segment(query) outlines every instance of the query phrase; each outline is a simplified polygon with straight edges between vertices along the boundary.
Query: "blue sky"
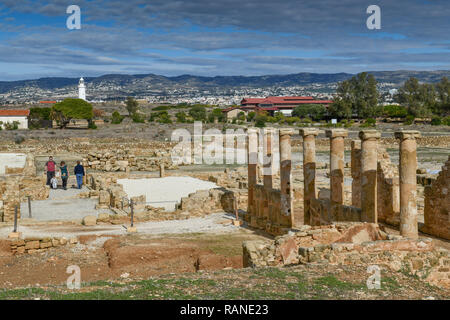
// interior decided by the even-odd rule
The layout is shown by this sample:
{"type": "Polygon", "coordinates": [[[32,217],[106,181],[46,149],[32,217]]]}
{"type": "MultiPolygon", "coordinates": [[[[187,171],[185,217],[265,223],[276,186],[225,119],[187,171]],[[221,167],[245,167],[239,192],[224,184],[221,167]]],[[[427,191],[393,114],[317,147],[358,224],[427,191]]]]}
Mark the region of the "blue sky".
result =
{"type": "Polygon", "coordinates": [[[446,0],[384,0],[379,1],[343,0],[282,0],[276,1],[254,0],[177,0],[126,0],[68,0],[0,0],[0,80],[17,80],[56,76],[68,77],[91,76],[113,73],[135,74],[152,73],[170,76],[190,74],[207,76],[285,74],[303,72],[332,73],[341,72],[355,73],[363,71],[388,70],[450,70],[450,2],[446,0]],[[81,7],[82,30],[67,30],[66,25],[66,8],[73,3],[81,7]],[[367,7],[374,4],[381,7],[381,30],[368,30],[366,26],[367,7]]]}

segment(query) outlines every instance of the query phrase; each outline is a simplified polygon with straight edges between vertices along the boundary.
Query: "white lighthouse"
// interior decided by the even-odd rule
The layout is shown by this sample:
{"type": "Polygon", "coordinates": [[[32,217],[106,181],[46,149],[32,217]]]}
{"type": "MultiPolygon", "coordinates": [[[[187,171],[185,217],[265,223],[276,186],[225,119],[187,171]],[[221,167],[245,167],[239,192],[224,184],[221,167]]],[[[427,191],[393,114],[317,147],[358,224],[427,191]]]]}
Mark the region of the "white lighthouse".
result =
{"type": "Polygon", "coordinates": [[[87,100],[86,99],[86,89],[85,85],[84,80],[83,78],[80,78],[78,87],[79,99],[87,100]]]}

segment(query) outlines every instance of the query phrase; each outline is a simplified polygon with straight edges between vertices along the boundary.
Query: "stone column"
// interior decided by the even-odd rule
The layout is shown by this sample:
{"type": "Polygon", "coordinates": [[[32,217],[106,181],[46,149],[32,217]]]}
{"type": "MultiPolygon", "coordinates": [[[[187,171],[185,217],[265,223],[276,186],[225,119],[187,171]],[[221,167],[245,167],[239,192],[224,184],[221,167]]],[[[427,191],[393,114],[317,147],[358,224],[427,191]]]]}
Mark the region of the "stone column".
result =
{"type": "Polygon", "coordinates": [[[377,153],[378,141],[381,136],[380,132],[373,130],[366,130],[358,132],[361,140],[361,197],[362,221],[364,222],[377,223],[377,153]]]}
{"type": "Polygon", "coordinates": [[[264,130],[263,151],[263,184],[265,189],[268,190],[273,188],[273,174],[274,176],[273,167],[273,155],[272,153],[273,143],[272,139],[275,137],[273,137],[274,129],[272,128],[268,128],[264,130]]]}
{"type": "Polygon", "coordinates": [[[303,163],[304,185],[304,225],[310,225],[310,201],[316,197],[315,175],[316,171],[315,148],[315,137],[319,134],[319,130],[315,128],[305,128],[300,130],[300,134],[303,138],[303,163]]]}
{"type": "Polygon", "coordinates": [[[395,133],[395,137],[400,140],[399,164],[400,186],[400,234],[405,237],[416,239],[418,238],[417,207],[416,203],[417,187],[416,173],[417,169],[417,151],[416,138],[421,136],[419,131],[400,131],[395,133]]]}
{"type": "Polygon", "coordinates": [[[326,130],[326,135],[330,140],[330,180],[331,194],[330,199],[333,204],[344,204],[344,169],[345,165],[344,158],[344,140],[348,135],[347,130],[341,129],[332,129],[330,130],[326,130]]]}
{"type": "Polygon", "coordinates": [[[254,190],[255,186],[257,183],[257,176],[258,154],[258,130],[254,128],[249,128],[247,132],[248,136],[247,138],[248,140],[247,146],[248,150],[248,208],[247,213],[251,216],[255,214],[254,205],[255,205],[254,190]]]}
{"type": "Polygon", "coordinates": [[[279,220],[283,226],[291,228],[294,224],[293,201],[291,179],[292,156],[291,147],[291,136],[295,133],[293,129],[280,129],[279,133],[280,149],[280,179],[281,201],[281,210],[282,216],[279,220]]]}
{"type": "Polygon", "coordinates": [[[352,186],[352,206],[359,208],[361,208],[361,140],[352,140],[351,145],[351,164],[352,186]]]}

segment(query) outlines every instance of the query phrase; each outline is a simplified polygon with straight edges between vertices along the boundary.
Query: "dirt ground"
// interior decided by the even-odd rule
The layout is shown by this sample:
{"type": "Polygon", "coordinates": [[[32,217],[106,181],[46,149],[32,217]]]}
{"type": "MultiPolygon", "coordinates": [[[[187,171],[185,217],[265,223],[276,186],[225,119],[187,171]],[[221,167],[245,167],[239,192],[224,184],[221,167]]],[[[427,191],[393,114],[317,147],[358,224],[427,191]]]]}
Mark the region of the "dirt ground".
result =
{"type": "Polygon", "coordinates": [[[66,272],[66,268],[71,265],[78,265],[81,270],[82,282],[88,282],[120,278],[124,274],[132,278],[147,278],[151,276],[176,273],[180,274],[202,270],[221,270],[225,268],[242,268],[242,241],[266,238],[248,230],[227,234],[184,234],[159,236],[155,237],[135,234],[123,236],[79,236],[79,244],[63,247],[53,248],[45,252],[21,255],[11,255],[9,248],[9,241],[0,240],[0,288],[12,288],[24,286],[38,286],[44,284],[64,284],[69,276],[66,272]]]}

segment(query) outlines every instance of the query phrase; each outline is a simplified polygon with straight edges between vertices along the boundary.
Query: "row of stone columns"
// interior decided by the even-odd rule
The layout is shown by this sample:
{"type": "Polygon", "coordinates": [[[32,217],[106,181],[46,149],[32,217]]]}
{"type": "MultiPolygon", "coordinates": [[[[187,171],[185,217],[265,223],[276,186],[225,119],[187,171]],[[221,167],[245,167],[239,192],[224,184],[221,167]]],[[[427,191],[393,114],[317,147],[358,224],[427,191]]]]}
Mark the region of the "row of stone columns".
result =
{"type": "MultiPolygon", "coordinates": [[[[354,167],[361,168],[360,173],[353,172],[351,177],[358,178],[358,184],[353,187],[352,193],[361,193],[352,195],[352,203],[356,205],[360,204],[362,213],[361,220],[365,222],[377,223],[377,173],[378,157],[377,152],[378,144],[381,134],[375,130],[364,130],[359,133],[360,142],[356,141],[352,142],[352,150],[361,154],[355,157],[361,163],[351,163],[354,167]]],[[[395,137],[400,140],[400,232],[403,237],[418,238],[416,194],[416,171],[417,167],[416,138],[420,136],[419,131],[401,131],[395,133],[395,137]]],[[[341,129],[326,130],[326,136],[330,138],[330,169],[331,203],[339,205],[344,203],[344,140],[348,135],[348,131],[341,129]]],[[[311,214],[310,204],[312,199],[316,198],[316,189],[315,182],[316,172],[315,149],[315,138],[320,130],[313,128],[300,129],[300,134],[303,138],[303,161],[304,183],[304,224],[310,224],[311,214]]]]}
{"type": "MultiPolygon", "coordinates": [[[[293,195],[291,179],[292,160],[291,143],[291,137],[295,131],[291,129],[281,129],[279,132],[279,139],[280,145],[279,149],[280,155],[280,181],[281,203],[281,211],[286,218],[282,220],[289,221],[287,226],[292,227],[294,223],[293,206],[293,195]]],[[[258,129],[249,128],[248,131],[248,212],[252,215],[255,211],[255,187],[257,183],[258,159],[258,129]]],[[[264,162],[263,179],[264,188],[268,190],[273,189],[273,173],[272,152],[273,140],[275,131],[271,128],[264,129],[263,146],[263,151],[266,158],[264,162]]]]}

